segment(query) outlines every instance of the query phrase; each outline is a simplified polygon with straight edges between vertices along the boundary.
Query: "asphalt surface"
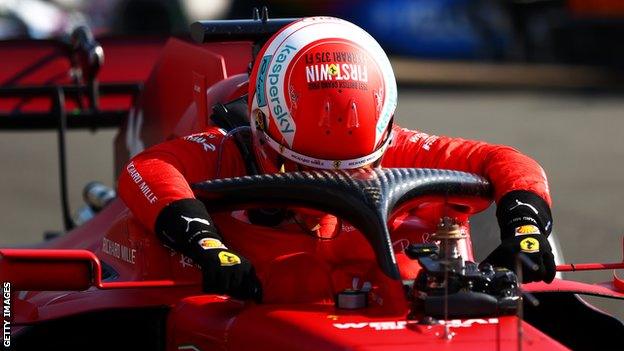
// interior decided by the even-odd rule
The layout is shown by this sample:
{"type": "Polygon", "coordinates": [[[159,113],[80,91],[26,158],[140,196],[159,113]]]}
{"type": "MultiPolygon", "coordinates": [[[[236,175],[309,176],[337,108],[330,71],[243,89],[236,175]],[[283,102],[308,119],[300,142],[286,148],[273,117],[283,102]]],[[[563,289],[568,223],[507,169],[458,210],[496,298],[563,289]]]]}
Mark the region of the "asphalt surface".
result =
{"type": "MultiPolygon", "coordinates": [[[[398,123],[406,127],[419,129],[434,134],[456,136],[506,144],[516,147],[540,162],[549,176],[553,199],[554,229],[559,238],[566,262],[613,262],[622,260],[622,236],[624,232],[624,217],[621,212],[624,201],[624,96],[589,93],[555,93],[519,91],[403,90],[399,98],[398,123]]],[[[12,246],[40,242],[45,230],[58,230],[62,228],[59,194],[56,142],[56,134],[48,132],[1,132],[0,138],[0,246],[12,246]]],[[[81,194],[83,186],[91,180],[99,180],[109,185],[113,183],[112,159],[114,130],[96,132],[70,132],[68,138],[68,161],[71,209],[75,212],[82,203],[81,194]]],[[[473,237],[477,246],[477,256],[482,257],[497,244],[492,209],[474,219],[473,237]]],[[[567,276],[591,282],[605,281],[611,279],[611,272],[594,273],[573,273],[567,276]]],[[[598,305],[624,318],[624,302],[598,305]]]]}

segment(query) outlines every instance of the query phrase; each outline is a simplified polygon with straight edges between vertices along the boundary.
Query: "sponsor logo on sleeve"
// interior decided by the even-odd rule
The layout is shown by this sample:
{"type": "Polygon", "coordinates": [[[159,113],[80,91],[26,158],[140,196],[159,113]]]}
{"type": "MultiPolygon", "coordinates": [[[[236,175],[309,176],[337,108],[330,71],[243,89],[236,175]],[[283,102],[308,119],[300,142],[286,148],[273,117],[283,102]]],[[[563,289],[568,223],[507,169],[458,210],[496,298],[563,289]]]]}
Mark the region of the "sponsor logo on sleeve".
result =
{"type": "Polygon", "coordinates": [[[411,136],[408,140],[409,142],[414,143],[421,143],[421,148],[424,150],[429,151],[431,147],[439,138],[439,136],[426,134],[427,133],[417,132],[411,136]]]}
{"type": "Polygon", "coordinates": [[[207,137],[200,135],[191,135],[183,138],[184,140],[200,144],[205,152],[211,151],[215,151],[216,149],[215,145],[209,142],[208,143],[208,138],[214,138],[214,135],[211,134],[207,137]]]}
{"type": "Polygon", "coordinates": [[[134,182],[138,186],[140,191],[150,204],[154,204],[158,199],[149,186],[143,179],[141,175],[136,168],[136,167],[132,161],[126,166],[126,170],[131,178],[134,182]]]}

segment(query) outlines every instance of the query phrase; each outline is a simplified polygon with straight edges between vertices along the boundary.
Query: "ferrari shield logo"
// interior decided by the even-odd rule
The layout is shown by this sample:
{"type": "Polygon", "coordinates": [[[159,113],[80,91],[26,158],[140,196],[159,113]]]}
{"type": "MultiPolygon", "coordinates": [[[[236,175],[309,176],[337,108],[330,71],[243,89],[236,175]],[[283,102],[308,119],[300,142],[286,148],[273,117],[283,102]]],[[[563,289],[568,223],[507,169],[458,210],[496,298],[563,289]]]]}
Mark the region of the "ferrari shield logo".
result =
{"type": "Polygon", "coordinates": [[[539,242],[537,239],[533,238],[524,238],[520,243],[521,252],[522,251],[528,253],[534,253],[539,251],[539,242]]]}
{"type": "Polygon", "coordinates": [[[222,266],[231,266],[236,265],[241,263],[241,262],[240,258],[236,255],[230,252],[225,251],[221,251],[218,255],[221,265],[222,266]]]}

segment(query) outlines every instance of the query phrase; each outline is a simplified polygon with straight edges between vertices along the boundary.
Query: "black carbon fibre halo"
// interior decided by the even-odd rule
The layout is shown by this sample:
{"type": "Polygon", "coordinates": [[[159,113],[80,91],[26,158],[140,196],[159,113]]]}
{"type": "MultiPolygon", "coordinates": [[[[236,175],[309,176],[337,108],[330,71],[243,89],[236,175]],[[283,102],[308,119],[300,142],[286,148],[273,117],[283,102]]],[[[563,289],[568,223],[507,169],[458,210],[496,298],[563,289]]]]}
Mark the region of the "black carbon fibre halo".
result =
{"type": "Polygon", "coordinates": [[[470,173],[448,170],[412,168],[384,168],[352,171],[336,170],[325,170],[268,174],[210,180],[192,185],[198,197],[205,202],[209,211],[215,211],[254,206],[305,206],[329,212],[348,220],[364,234],[374,249],[379,264],[385,274],[394,279],[400,278],[387,225],[388,215],[398,205],[422,196],[440,196],[458,201],[471,198],[490,199],[492,191],[489,182],[483,177],[470,173]]]}

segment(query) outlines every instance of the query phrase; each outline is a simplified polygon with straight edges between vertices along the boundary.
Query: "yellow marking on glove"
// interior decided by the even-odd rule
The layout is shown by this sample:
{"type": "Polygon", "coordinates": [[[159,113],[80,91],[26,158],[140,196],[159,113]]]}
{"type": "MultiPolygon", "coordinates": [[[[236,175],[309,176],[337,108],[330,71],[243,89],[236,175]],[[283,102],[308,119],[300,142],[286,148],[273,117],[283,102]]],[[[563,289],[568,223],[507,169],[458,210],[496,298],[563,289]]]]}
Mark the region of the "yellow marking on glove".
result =
{"type": "Polygon", "coordinates": [[[520,243],[521,252],[522,251],[528,253],[534,253],[539,251],[539,242],[537,239],[533,238],[524,238],[520,243]]]}
{"type": "Polygon", "coordinates": [[[241,262],[240,258],[236,255],[230,252],[225,251],[221,251],[218,255],[221,265],[222,266],[231,266],[236,265],[241,263],[241,262]]]}

